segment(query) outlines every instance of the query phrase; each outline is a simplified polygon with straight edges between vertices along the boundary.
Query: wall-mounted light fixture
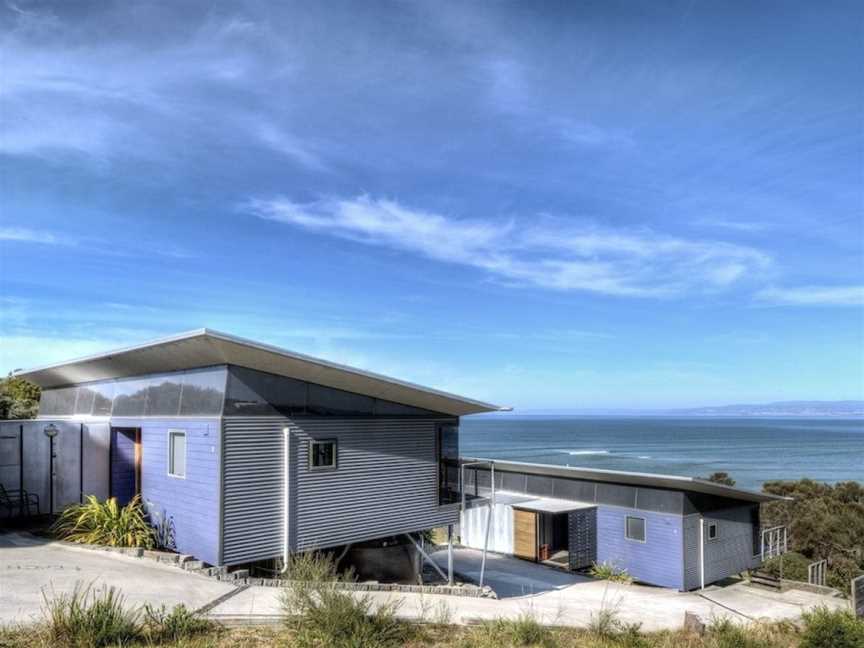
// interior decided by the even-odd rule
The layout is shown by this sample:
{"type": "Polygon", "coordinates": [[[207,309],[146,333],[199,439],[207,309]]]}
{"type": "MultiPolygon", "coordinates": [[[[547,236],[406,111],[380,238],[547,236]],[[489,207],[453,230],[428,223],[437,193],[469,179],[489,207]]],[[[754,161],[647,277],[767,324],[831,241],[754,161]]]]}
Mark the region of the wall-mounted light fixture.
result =
{"type": "Polygon", "coordinates": [[[44,427],[43,432],[49,439],[50,444],[49,475],[49,516],[53,516],[54,512],[54,460],[55,456],[54,447],[54,438],[60,433],[60,429],[53,423],[50,423],[44,427]]]}

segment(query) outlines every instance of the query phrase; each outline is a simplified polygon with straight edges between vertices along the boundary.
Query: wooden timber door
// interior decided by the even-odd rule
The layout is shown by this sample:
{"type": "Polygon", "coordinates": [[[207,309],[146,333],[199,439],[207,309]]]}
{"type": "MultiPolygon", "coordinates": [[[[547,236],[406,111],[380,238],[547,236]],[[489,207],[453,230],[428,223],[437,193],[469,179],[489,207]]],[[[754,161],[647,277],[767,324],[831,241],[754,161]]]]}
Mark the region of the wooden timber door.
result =
{"type": "Polygon", "coordinates": [[[513,515],[514,543],[514,555],[520,558],[536,561],[537,557],[537,513],[533,511],[526,511],[513,508],[513,515]]]}

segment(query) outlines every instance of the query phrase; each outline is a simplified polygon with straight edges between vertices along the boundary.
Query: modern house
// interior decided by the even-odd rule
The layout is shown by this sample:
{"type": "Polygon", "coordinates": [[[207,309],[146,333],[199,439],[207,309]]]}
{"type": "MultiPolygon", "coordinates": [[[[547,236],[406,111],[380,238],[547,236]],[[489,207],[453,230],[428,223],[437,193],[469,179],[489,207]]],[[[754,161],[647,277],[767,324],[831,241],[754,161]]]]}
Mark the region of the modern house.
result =
{"type": "Polygon", "coordinates": [[[56,511],[90,493],[126,502],[138,492],[168,545],[213,565],[236,565],[277,558],[289,551],[338,546],[457,524],[459,516],[459,498],[439,485],[444,460],[457,461],[459,416],[500,409],[488,404],[208,330],[199,330],[150,343],[18,373],[43,388],[38,420],[26,423],[5,422],[0,447],[0,482],[38,494],[44,506],[51,491],[56,511]],[[55,450],[55,483],[48,484],[49,443],[55,450]],[[60,433],[50,441],[41,431],[50,421],[60,433]]]}
{"type": "Polygon", "coordinates": [[[681,590],[697,588],[755,566],[761,560],[759,504],[775,498],[698,479],[459,458],[459,417],[500,409],[496,406],[205,329],[141,345],[17,373],[43,387],[38,420],[0,422],[0,485],[39,496],[43,512],[58,511],[90,494],[126,502],[139,493],[165,545],[213,565],[234,566],[272,560],[296,551],[353,545],[435,528],[459,526],[462,544],[539,561],[561,561],[568,569],[582,569],[596,562],[613,563],[640,581],[681,590]]]}
{"type": "MultiPolygon", "coordinates": [[[[787,498],[730,487],[709,481],[685,477],[503,461],[463,458],[466,501],[460,528],[461,544],[551,564],[562,563],[572,570],[588,568],[594,563],[605,563],[625,571],[637,581],[686,591],[698,588],[761,565],[763,550],[760,503],[787,498]]],[[[449,478],[454,484],[460,480],[451,472],[449,478]]]]}

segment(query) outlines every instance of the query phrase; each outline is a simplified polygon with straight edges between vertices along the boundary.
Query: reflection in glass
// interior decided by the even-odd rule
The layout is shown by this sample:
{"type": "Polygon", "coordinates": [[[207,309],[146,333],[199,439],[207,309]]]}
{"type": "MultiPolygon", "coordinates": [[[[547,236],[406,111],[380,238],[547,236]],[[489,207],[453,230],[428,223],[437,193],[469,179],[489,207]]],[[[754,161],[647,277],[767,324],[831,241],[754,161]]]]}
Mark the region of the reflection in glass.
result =
{"type": "Polygon", "coordinates": [[[187,372],[184,377],[181,393],[180,410],[180,415],[186,416],[201,415],[217,415],[222,413],[223,398],[227,376],[225,367],[220,368],[199,370],[187,372]]]}
{"type": "Polygon", "coordinates": [[[372,415],[374,398],[313,384],[309,384],[307,413],[321,415],[372,415]]]}
{"type": "Polygon", "coordinates": [[[40,405],[39,412],[40,416],[48,415],[55,416],[70,416],[74,414],[77,386],[43,391],[40,400],[40,405]]]}
{"type": "Polygon", "coordinates": [[[92,412],[94,416],[107,416],[111,414],[114,391],[114,381],[92,384],[88,386],[94,393],[92,412]]]}
{"type": "Polygon", "coordinates": [[[114,403],[112,413],[113,416],[141,416],[145,415],[149,378],[139,379],[123,380],[115,383],[115,390],[114,403]]]}
{"type": "Polygon", "coordinates": [[[178,374],[169,374],[159,377],[153,377],[150,381],[147,399],[146,416],[177,416],[180,406],[181,381],[182,377],[178,374]]]}
{"type": "Polygon", "coordinates": [[[89,415],[92,411],[95,393],[89,386],[79,386],[75,409],[75,415],[89,415]]]}

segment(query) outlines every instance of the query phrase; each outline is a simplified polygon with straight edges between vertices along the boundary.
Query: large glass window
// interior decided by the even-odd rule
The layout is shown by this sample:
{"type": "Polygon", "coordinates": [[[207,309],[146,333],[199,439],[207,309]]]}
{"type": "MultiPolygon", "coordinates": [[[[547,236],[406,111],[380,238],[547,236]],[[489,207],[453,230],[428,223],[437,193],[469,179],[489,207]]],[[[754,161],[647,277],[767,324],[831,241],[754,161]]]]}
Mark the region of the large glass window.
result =
{"type": "Polygon", "coordinates": [[[437,429],[437,439],[439,471],[439,504],[446,504],[458,502],[460,498],[458,483],[459,433],[458,425],[440,425],[437,429]]]}
{"type": "Polygon", "coordinates": [[[70,387],[66,388],[54,389],[43,391],[40,398],[40,403],[39,414],[42,416],[72,416],[75,412],[75,406],[77,391],[77,387],[70,387]]]}
{"type": "Polygon", "coordinates": [[[282,415],[302,414],[306,412],[307,383],[289,378],[239,367],[231,367],[229,372],[225,406],[225,414],[230,415],[282,415]]]}
{"type": "Polygon", "coordinates": [[[309,384],[307,409],[309,414],[326,415],[361,415],[372,416],[374,399],[370,397],[314,384],[309,384]]]}
{"type": "Polygon", "coordinates": [[[144,416],[146,412],[146,407],[149,384],[149,379],[134,379],[117,381],[115,384],[115,392],[112,416],[144,416]]]}
{"type": "Polygon", "coordinates": [[[221,415],[226,381],[226,372],[224,368],[217,368],[186,372],[182,385],[180,405],[180,415],[184,416],[205,415],[221,415]]]}
{"type": "Polygon", "coordinates": [[[94,393],[92,412],[93,416],[109,416],[111,413],[114,394],[114,381],[111,382],[97,383],[88,386],[94,393]]]}
{"type": "Polygon", "coordinates": [[[168,442],[169,449],[168,456],[168,474],[174,477],[185,478],[186,474],[186,433],[182,430],[170,430],[168,442]]]}
{"type": "Polygon", "coordinates": [[[147,416],[176,416],[179,411],[182,374],[169,374],[159,377],[155,377],[150,380],[148,391],[146,412],[147,416]]]}
{"type": "Polygon", "coordinates": [[[90,415],[92,411],[95,397],[95,391],[88,386],[79,386],[75,409],[75,415],[90,415]]]}

